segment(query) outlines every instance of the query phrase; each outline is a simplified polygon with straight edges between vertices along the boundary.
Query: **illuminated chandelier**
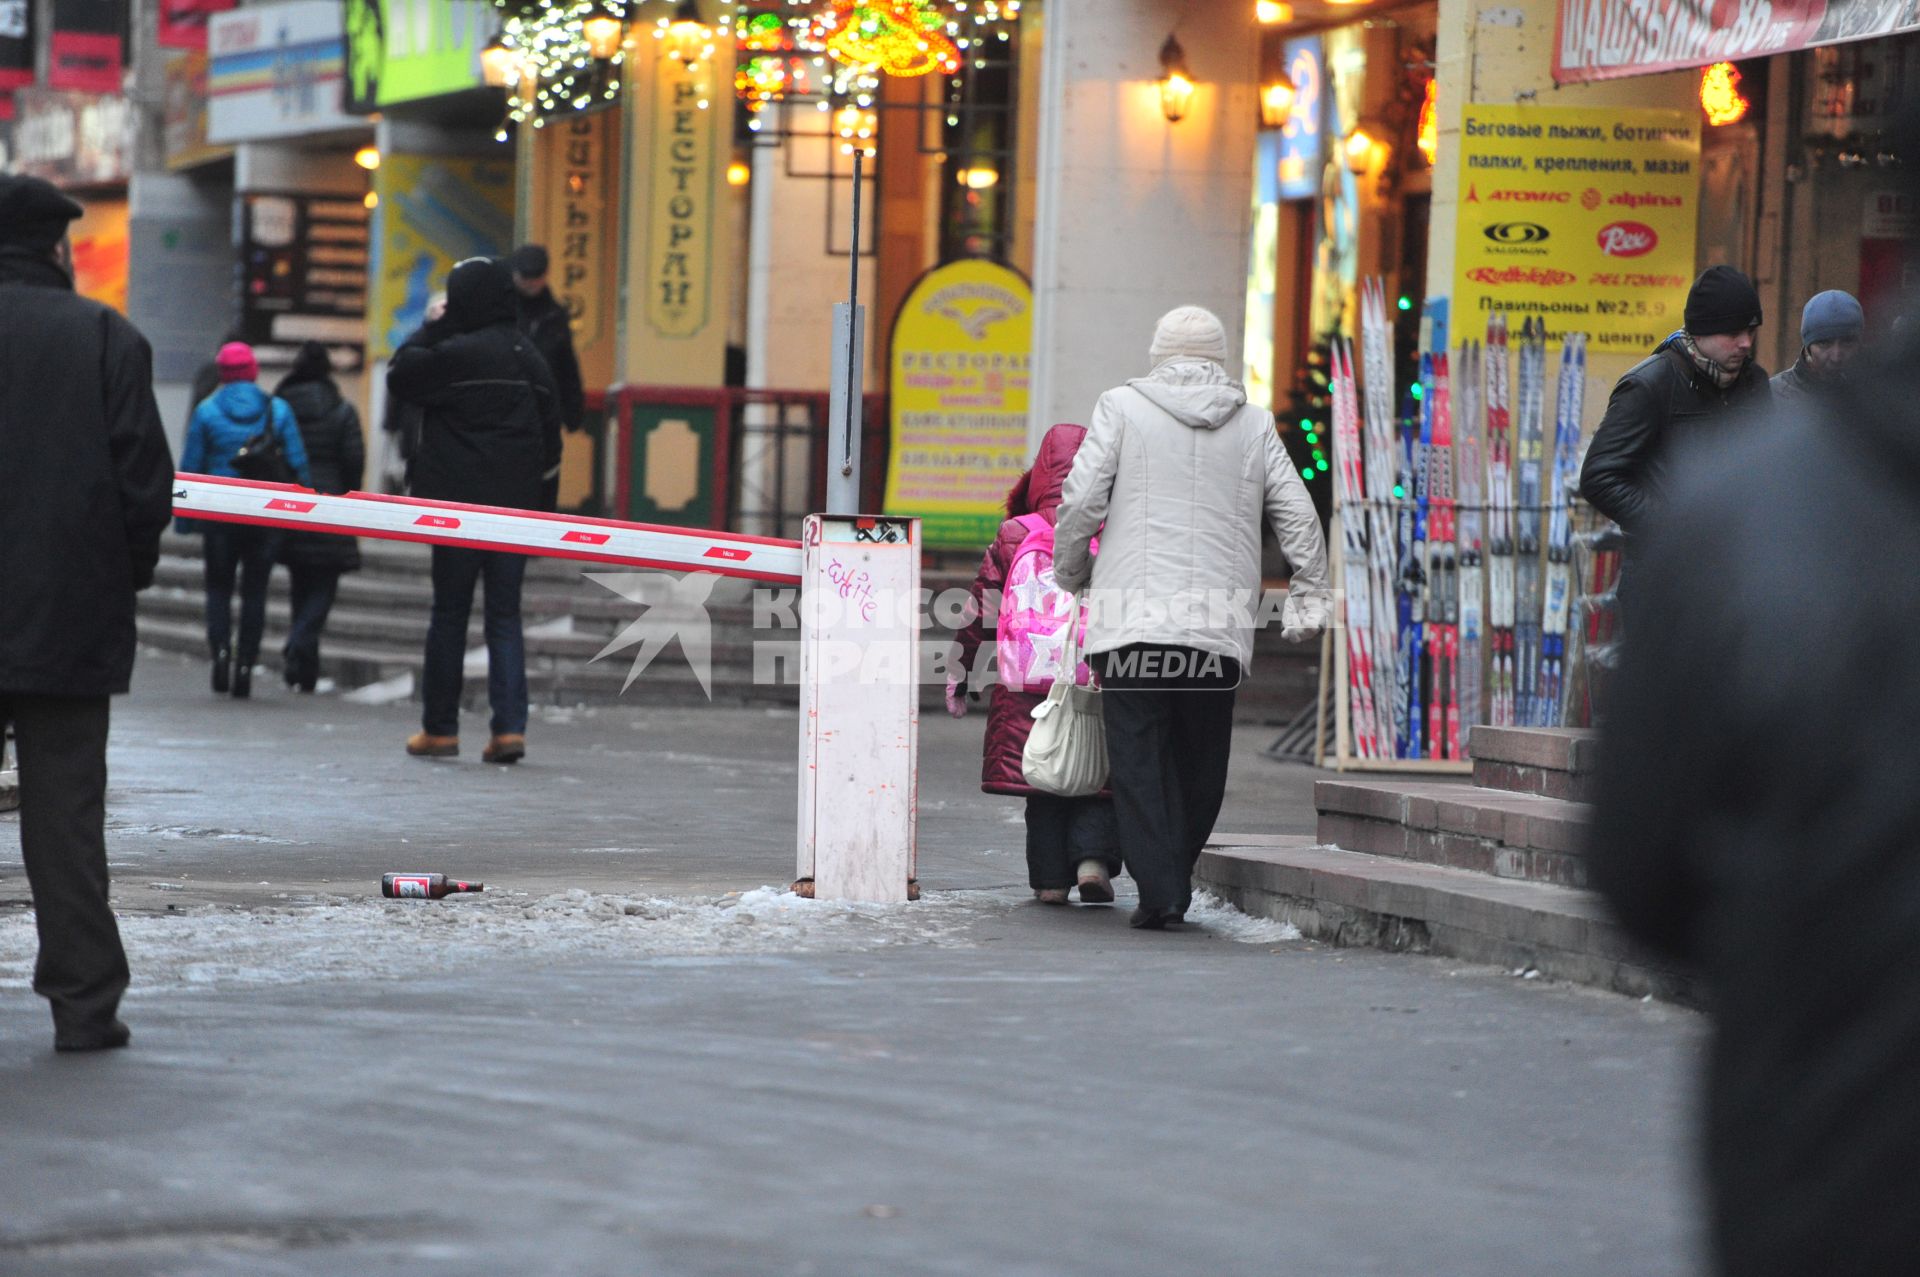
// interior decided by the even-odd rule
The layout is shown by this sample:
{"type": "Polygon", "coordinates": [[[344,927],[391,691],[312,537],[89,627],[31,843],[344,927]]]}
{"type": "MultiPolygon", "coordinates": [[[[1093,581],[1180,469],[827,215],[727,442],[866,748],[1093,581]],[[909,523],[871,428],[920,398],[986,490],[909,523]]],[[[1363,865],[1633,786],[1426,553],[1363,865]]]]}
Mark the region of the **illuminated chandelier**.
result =
{"type": "Polygon", "coordinates": [[[737,55],[736,94],[750,114],[748,128],[759,131],[758,113],[771,102],[808,98],[827,111],[829,99],[870,107],[884,76],[904,78],[943,74],[950,78],[957,96],[965,63],[987,41],[1007,42],[1019,18],[1022,0],[741,0],[734,26],[737,55]]]}
{"type": "Polygon", "coordinates": [[[886,75],[907,78],[939,72],[951,75],[962,67],[959,48],[946,32],[946,20],[925,0],[831,0],[818,19],[817,40],[832,57],[849,66],[870,68],[886,75]]]}

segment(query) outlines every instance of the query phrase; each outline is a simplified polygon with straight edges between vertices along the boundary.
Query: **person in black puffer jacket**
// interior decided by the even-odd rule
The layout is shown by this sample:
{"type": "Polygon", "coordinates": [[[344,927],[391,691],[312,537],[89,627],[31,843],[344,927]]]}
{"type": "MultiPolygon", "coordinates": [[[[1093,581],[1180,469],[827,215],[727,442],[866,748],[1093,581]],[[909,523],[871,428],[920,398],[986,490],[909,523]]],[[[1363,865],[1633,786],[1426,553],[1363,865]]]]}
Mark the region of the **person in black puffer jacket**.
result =
{"type": "MultiPolygon", "coordinates": [[[[457,264],[449,277],[445,316],[426,325],[395,354],[388,371],[389,393],[424,409],[420,450],[411,463],[411,491],[417,498],[519,509],[542,509],[546,481],[559,470],[562,413],[553,380],[541,355],[517,328],[514,286],[504,263],[476,257],[457,264]]],[[[512,763],[524,756],[528,700],[520,606],[525,557],[515,554],[436,545],[433,550],[434,602],[425,653],[423,729],[406,743],[409,754],[428,757],[455,756],[467,628],[475,585],[484,574],[492,738],[481,757],[488,762],[512,763]]]]}
{"type": "MultiPolygon", "coordinates": [[[[322,344],[307,341],[274,393],[294,411],[306,449],[312,487],[320,493],[339,494],[359,489],[365,465],[365,444],[358,410],[343,398],[333,377],[330,356],[322,344]]],[[[340,535],[292,532],[285,535],[278,559],[288,567],[292,620],[283,653],[283,676],[288,686],[309,694],[315,690],[320,670],[320,640],[336,595],[340,576],[362,566],[357,538],[340,535]]]]}

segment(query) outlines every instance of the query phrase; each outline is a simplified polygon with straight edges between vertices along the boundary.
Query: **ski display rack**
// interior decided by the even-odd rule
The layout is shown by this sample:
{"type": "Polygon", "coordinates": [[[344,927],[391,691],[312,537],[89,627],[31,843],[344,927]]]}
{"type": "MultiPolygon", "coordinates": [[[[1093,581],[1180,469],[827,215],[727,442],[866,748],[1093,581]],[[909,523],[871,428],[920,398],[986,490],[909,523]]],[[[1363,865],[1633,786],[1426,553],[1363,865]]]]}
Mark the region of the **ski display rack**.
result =
{"type": "Polygon", "coordinates": [[[1417,380],[1399,401],[1394,372],[1394,314],[1382,280],[1366,279],[1360,287],[1358,344],[1338,337],[1329,345],[1334,496],[1329,544],[1339,601],[1335,625],[1323,639],[1314,757],[1317,764],[1343,770],[1466,774],[1470,727],[1479,724],[1540,727],[1583,724],[1591,718],[1590,652],[1604,663],[1619,535],[1577,498],[1587,353],[1586,335],[1557,333],[1558,376],[1549,386],[1548,334],[1543,323],[1529,318],[1514,329],[1502,312],[1450,345],[1446,302],[1430,302],[1422,316],[1417,380]]]}

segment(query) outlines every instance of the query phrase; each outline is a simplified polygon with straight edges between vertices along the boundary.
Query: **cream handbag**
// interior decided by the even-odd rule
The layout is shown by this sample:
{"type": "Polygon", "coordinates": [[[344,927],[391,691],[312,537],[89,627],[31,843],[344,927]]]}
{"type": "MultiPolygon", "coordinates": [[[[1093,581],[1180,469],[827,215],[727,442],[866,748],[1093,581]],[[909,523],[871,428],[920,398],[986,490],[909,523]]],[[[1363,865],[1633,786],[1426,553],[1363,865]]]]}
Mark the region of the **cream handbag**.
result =
{"type": "Polygon", "coordinates": [[[1026,783],[1043,792],[1065,797],[1085,796],[1099,792],[1107,783],[1109,766],[1098,686],[1079,686],[1073,676],[1080,662],[1081,634],[1079,598],[1075,596],[1060,669],[1045,699],[1032,712],[1033,723],[1023,751],[1022,768],[1026,783]]]}

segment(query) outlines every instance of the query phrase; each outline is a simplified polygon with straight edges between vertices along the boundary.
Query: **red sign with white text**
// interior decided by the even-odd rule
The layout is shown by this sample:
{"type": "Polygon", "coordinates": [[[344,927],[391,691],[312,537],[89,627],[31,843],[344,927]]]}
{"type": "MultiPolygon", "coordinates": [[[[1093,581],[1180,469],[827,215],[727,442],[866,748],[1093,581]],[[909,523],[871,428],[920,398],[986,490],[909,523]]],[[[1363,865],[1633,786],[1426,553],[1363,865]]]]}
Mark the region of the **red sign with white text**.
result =
{"type": "Polygon", "coordinates": [[[1877,37],[1920,28],[1920,14],[1910,5],[1879,0],[1560,0],[1553,77],[1560,84],[1627,77],[1773,55],[1811,47],[1877,37]]]}

